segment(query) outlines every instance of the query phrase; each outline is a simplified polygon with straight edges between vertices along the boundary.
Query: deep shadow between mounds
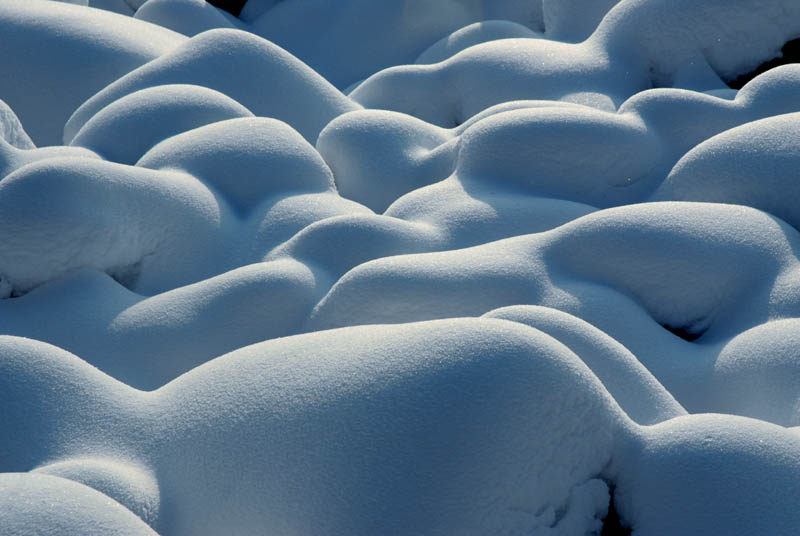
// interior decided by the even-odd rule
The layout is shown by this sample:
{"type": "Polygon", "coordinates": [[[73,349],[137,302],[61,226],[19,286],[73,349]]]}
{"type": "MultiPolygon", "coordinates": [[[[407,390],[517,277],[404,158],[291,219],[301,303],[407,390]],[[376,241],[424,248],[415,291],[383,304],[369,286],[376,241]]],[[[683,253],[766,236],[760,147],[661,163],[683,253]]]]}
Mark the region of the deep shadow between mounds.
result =
{"type": "Polygon", "coordinates": [[[247,0],[205,0],[209,3],[213,5],[218,8],[222,9],[228,12],[237,17],[238,17],[245,4],[247,0]]]}
{"type": "Polygon", "coordinates": [[[613,485],[610,489],[610,496],[609,509],[607,514],[603,521],[601,536],[628,536],[632,534],[632,529],[624,526],[621,521],[617,511],[616,511],[614,499],[614,489],[613,485]]]}
{"type": "Polygon", "coordinates": [[[700,338],[705,333],[704,329],[699,330],[694,326],[673,326],[662,324],[662,326],[673,334],[688,342],[692,342],[700,338]]]}
{"type": "Polygon", "coordinates": [[[787,42],[782,48],[780,56],[765,62],[749,73],[743,74],[732,80],[726,80],[726,84],[731,88],[736,90],[740,89],[751,80],[757,76],[769,70],[782,65],[794,63],[800,63],[800,39],[795,39],[787,42]]]}

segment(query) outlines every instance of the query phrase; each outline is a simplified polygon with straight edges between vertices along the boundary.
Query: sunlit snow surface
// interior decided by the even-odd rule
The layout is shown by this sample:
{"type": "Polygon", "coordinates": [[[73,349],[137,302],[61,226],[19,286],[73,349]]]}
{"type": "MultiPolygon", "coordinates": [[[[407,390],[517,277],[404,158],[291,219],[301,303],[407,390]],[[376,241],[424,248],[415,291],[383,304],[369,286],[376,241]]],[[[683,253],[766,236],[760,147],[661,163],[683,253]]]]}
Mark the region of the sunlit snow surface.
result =
{"type": "Polygon", "coordinates": [[[4,0],[0,2],[0,481],[0,535],[599,535],[612,493],[622,524],[638,535],[788,535],[800,532],[800,142],[800,64],[771,69],[736,92],[722,82],[753,69],[800,35],[800,2],[780,0],[249,0],[238,19],[200,0],[4,0]]]}

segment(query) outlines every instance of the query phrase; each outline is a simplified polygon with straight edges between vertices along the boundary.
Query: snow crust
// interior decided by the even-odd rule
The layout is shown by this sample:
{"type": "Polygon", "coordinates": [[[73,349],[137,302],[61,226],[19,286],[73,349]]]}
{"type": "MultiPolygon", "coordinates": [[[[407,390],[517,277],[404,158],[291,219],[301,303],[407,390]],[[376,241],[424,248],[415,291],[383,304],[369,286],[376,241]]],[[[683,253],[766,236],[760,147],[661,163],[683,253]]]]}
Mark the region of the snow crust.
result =
{"type": "Polygon", "coordinates": [[[800,65],[769,69],[736,92],[724,83],[777,55],[784,42],[800,37],[800,4],[792,0],[536,0],[406,2],[249,0],[238,18],[199,0],[6,1],[0,4],[0,388],[0,534],[439,534],[600,535],[612,496],[622,524],[638,535],[797,534],[800,467],[800,216],[796,178],[800,162],[800,65]]]}

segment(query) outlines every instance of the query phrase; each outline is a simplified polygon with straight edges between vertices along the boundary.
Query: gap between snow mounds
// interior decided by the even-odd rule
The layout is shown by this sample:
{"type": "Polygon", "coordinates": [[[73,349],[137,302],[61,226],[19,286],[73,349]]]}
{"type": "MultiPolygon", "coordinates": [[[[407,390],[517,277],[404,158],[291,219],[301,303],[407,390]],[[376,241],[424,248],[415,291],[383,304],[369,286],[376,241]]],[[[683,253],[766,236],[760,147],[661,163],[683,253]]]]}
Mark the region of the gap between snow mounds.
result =
{"type": "Polygon", "coordinates": [[[691,321],[681,325],[676,326],[667,324],[662,324],[662,327],[684,340],[688,342],[693,342],[698,340],[704,335],[710,324],[711,319],[707,318],[691,321]]]}
{"type": "Polygon", "coordinates": [[[610,484],[608,489],[610,497],[607,516],[603,519],[603,525],[599,536],[630,536],[632,533],[632,529],[620,519],[616,506],[615,499],[616,487],[613,483],[610,484]]]}
{"type": "Polygon", "coordinates": [[[726,84],[733,89],[739,90],[754,78],[770,70],[786,64],[800,63],[800,39],[792,39],[783,45],[778,56],[763,63],[750,72],[738,76],[734,79],[727,79],[726,84]]]}
{"type": "Polygon", "coordinates": [[[608,464],[618,434],[629,434],[630,423],[586,366],[567,348],[541,332],[516,323],[490,319],[458,319],[387,327],[364,326],[284,338],[243,348],[190,371],[157,391],[145,394],[114,381],[71,354],[40,342],[12,337],[2,337],[0,396],[11,414],[7,426],[16,433],[0,438],[3,470],[42,464],[37,452],[21,449],[28,440],[47,447],[47,457],[65,462],[91,451],[102,456],[109,432],[122,456],[141,459],[157,478],[161,496],[157,527],[176,535],[235,528],[249,534],[268,522],[281,531],[323,534],[376,534],[390,530],[487,534],[513,530],[525,532],[552,525],[557,511],[566,510],[561,520],[596,526],[606,507],[594,492],[576,498],[574,488],[594,478],[608,464]],[[52,436],[46,437],[47,424],[59,423],[52,436]],[[228,486],[232,469],[239,475],[234,486],[228,486]],[[43,425],[33,429],[25,424],[33,420],[43,425]],[[56,381],[62,389],[47,388],[56,381]],[[41,388],[51,400],[41,399],[41,388]]]}
{"type": "Polygon", "coordinates": [[[134,18],[158,25],[191,37],[208,30],[217,29],[246,29],[240,20],[223,9],[219,9],[204,0],[150,0],[135,12],[134,18]]]}
{"type": "Polygon", "coordinates": [[[243,8],[248,2],[248,0],[208,0],[208,2],[218,8],[223,9],[228,12],[233,16],[238,17],[243,8]]]}

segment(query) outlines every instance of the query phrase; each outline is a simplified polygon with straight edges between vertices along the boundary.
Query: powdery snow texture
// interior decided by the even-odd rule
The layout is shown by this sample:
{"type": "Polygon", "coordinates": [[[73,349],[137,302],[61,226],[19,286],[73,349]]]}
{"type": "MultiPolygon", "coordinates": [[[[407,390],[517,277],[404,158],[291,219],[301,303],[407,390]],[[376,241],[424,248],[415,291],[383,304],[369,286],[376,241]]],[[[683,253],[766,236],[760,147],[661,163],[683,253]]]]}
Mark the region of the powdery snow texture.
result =
{"type": "Polygon", "coordinates": [[[632,0],[248,1],[239,19],[200,0],[9,0],[0,5],[0,403],[0,532],[12,534],[426,534],[599,535],[612,498],[623,524],[637,535],[795,534],[800,526],[800,360],[800,213],[795,176],[800,165],[800,66],[787,65],[767,71],[736,92],[723,83],[777,55],[784,42],[800,37],[800,4],[792,0],[632,0]]]}

